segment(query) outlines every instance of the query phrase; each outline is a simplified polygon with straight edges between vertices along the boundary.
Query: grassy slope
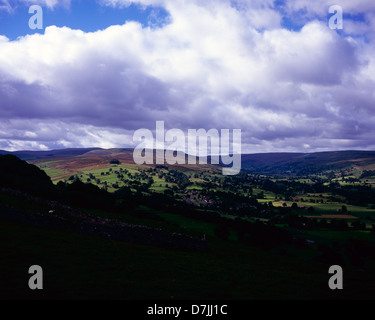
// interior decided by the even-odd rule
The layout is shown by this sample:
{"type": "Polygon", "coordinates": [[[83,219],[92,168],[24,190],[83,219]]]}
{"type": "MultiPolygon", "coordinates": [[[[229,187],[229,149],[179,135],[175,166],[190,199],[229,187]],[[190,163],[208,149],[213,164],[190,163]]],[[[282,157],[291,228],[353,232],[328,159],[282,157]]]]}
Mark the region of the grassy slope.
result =
{"type": "MultiPolygon", "coordinates": [[[[94,299],[233,299],[304,299],[347,298],[364,299],[375,298],[372,288],[375,284],[374,278],[368,277],[375,266],[367,266],[363,269],[345,268],[345,290],[341,292],[330,291],[327,286],[329,265],[311,260],[316,252],[289,248],[284,253],[276,250],[264,251],[258,248],[245,246],[236,241],[221,241],[214,236],[214,225],[182,216],[153,211],[147,208],[141,208],[142,213],[162,216],[167,222],[153,221],[154,226],[194,235],[206,233],[212,250],[204,253],[180,251],[113,241],[105,239],[59,231],[43,229],[0,220],[0,255],[2,259],[0,265],[0,298],[12,299],[17,298],[94,299]],[[45,290],[41,292],[31,292],[27,286],[28,276],[27,271],[30,266],[35,264],[41,265],[45,273],[45,290]]],[[[345,232],[321,231],[308,231],[309,237],[313,240],[329,243],[331,239],[344,240],[349,234],[345,232]]],[[[144,222],[148,224],[152,221],[134,216],[120,215],[121,220],[138,224],[144,222]]],[[[1,200],[20,208],[24,208],[12,196],[1,200]]],[[[103,212],[95,213],[110,218],[117,218],[114,214],[103,212]]],[[[362,236],[368,239],[373,236],[368,232],[362,236]]],[[[352,232],[351,236],[358,237],[359,232],[352,232]]],[[[43,210],[36,206],[33,211],[43,210]]]]}
{"type": "Polygon", "coordinates": [[[0,221],[0,254],[4,263],[0,263],[1,287],[0,298],[9,298],[136,299],[273,299],[374,298],[374,280],[368,279],[366,274],[345,269],[345,291],[329,291],[327,284],[329,278],[327,265],[303,261],[292,256],[285,256],[272,252],[264,252],[255,248],[244,247],[236,242],[222,242],[212,238],[212,251],[207,253],[186,252],[112,241],[86,236],[36,228],[0,221]],[[27,271],[30,266],[35,264],[42,265],[44,272],[44,290],[40,292],[32,292],[27,287],[28,276],[27,271]]]}

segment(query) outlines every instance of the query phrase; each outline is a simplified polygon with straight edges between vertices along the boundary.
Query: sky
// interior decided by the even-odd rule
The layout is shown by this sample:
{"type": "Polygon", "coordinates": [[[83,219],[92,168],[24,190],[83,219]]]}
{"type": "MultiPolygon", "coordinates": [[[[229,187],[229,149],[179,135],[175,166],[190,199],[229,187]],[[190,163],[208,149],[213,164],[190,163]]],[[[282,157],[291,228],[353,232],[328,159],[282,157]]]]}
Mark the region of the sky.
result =
{"type": "Polygon", "coordinates": [[[155,130],[156,121],[164,121],[166,130],[176,128],[185,132],[189,129],[242,129],[242,152],[247,153],[274,152],[311,152],[337,150],[375,150],[375,0],[204,0],[0,0],[0,149],[11,151],[91,147],[112,148],[137,146],[132,137],[135,131],[143,128],[155,130]],[[43,28],[34,30],[29,28],[29,20],[34,15],[28,11],[31,5],[39,5],[43,11],[43,28]],[[333,4],[343,9],[343,29],[332,29],[329,22],[334,14],[328,11],[333,4]]]}

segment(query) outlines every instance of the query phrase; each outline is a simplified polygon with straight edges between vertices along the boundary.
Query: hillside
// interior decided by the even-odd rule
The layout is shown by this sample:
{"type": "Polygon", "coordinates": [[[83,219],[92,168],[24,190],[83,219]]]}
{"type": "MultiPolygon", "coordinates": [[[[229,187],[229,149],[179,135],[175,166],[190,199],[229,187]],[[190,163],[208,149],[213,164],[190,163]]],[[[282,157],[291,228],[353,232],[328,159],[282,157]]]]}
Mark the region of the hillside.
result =
{"type": "Polygon", "coordinates": [[[242,155],[242,168],[252,173],[273,174],[303,175],[316,174],[329,170],[355,169],[361,171],[371,169],[375,167],[375,151],[334,151],[332,152],[302,153],[274,153],[250,154],[242,155]]]}
{"type": "Polygon", "coordinates": [[[32,194],[40,195],[49,194],[53,191],[53,185],[50,178],[46,173],[35,166],[27,163],[26,161],[20,159],[13,155],[0,155],[0,187],[8,187],[13,188],[19,190],[26,191],[32,194]]]}
{"type": "MultiPolygon", "coordinates": [[[[0,281],[1,297],[14,298],[133,299],[268,299],[324,299],[373,298],[374,281],[371,277],[375,266],[375,191],[371,184],[374,179],[348,181],[343,178],[302,178],[288,179],[255,175],[248,173],[225,177],[211,169],[188,170],[187,166],[137,166],[123,161],[131,159],[132,150],[94,150],[68,158],[39,160],[35,161],[43,170],[12,155],[0,156],[0,252],[6,263],[0,263],[0,274],[5,275],[0,281]],[[27,288],[26,269],[33,264],[41,265],[46,271],[46,289],[37,297],[27,288]],[[327,269],[334,264],[345,268],[345,290],[338,293],[329,289],[327,269]],[[71,166],[108,166],[104,169],[81,171],[71,177],[57,181],[49,177],[59,175],[59,170],[47,166],[71,166]],[[111,164],[109,159],[119,159],[121,164],[111,164]]],[[[298,161],[300,155],[293,158],[286,154],[281,161],[298,161]]],[[[363,158],[362,153],[357,158],[352,154],[349,163],[363,158]]],[[[277,154],[269,163],[281,158],[277,154]]],[[[326,154],[328,163],[333,157],[326,154]]]]}
{"type": "MultiPolygon", "coordinates": [[[[329,170],[340,170],[344,169],[357,170],[371,170],[375,169],[375,151],[332,151],[328,152],[304,153],[274,153],[242,154],[242,169],[252,173],[267,174],[298,175],[317,174],[329,170]]],[[[80,169],[90,167],[94,164],[97,168],[105,166],[108,160],[115,157],[124,163],[133,164],[133,150],[129,148],[106,149],[94,148],[89,148],[85,149],[69,149],[45,151],[25,151],[9,152],[0,150],[0,154],[12,154],[23,160],[30,161],[34,163],[41,163],[45,160],[51,160],[56,161],[52,167],[63,170],[74,171],[75,168],[80,169]]]]}
{"type": "Polygon", "coordinates": [[[19,151],[11,152],[3,150],[0,150],[0,155],[10,154],[14,155],[23,160],[29,161],[33,160],[44,159],[48,159],[63,158],[72,157],[80,155],[96,150],[101,150],[98,148],[72,148],[70,149],[66,149],[46,151],[19,151]]]}

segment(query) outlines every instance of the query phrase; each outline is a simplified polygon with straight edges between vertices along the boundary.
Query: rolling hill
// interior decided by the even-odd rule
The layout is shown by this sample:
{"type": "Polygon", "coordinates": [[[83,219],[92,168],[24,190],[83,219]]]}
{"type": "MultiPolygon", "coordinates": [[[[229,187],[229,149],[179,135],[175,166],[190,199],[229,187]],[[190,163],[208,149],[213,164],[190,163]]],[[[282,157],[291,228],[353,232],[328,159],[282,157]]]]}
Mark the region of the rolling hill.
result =
{"type": "Polygon", "coordinates": [[[0,150],[0,155],[10,154],[14,155],[23,160],[28,161],[42,159],[48,159],[63,158],[72,157],[84,154],[91,151],[100,150],[99,148],[72,148],[68,149],[64,149],[47,151],[19,151],[11,152],[3,150],[0,150]]]}
{"type": "MultiPolygon", "coordinates": [[[[274,153],[242,154],[242,169],[251,173],[262,174],[299,175],[317,174],[331,170],[375,170],[375,151],[332,151],[328,152],[304,153],[274,153]]],[[[51,160],[54,168],[69,171],[76,169],[89,168],[97,168],[106,167],[110,159],[115,158],[119,160],[123,163],[134,164],[133,157],[133,149],[127,148],[108,149],[92,148],[85,149],[67,149],[47,151],[25,151],[9,152],[0,150],[0,154],[13,154],[23,160],[38,164],[51,160]]]]}
{"type": "Polygon", "coordinates": [[[242,155],[242,169],[253,173],[274,174],[304,175],[311,174],[315,174],[329,170],[335,170],[352,169],[361,171],[374,168],[375,166],[375,151],[334,151],[332,152],[302,153],[275,153],[253,154],[248,154],[242,155]]]}

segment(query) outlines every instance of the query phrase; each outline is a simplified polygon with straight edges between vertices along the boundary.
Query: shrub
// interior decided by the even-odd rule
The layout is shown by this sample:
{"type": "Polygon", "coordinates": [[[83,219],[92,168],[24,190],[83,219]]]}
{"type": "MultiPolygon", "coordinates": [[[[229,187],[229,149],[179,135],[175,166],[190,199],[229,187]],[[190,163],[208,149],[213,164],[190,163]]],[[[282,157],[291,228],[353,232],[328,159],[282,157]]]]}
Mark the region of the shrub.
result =
{"type": "Polygon", "coordinates": [[[108,162],[111,164],[120,164],[120,161],[116,159],[112,159],[108,162]]]}

